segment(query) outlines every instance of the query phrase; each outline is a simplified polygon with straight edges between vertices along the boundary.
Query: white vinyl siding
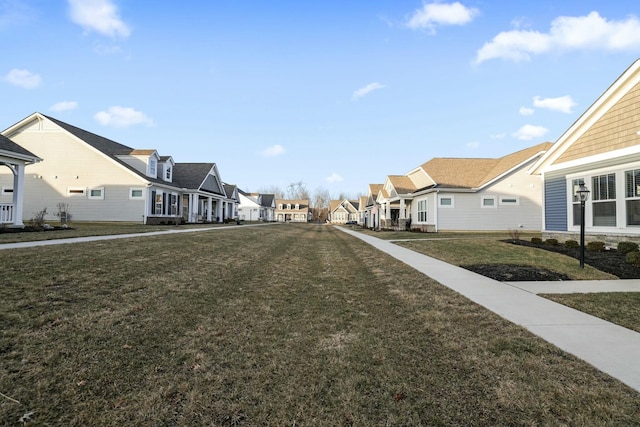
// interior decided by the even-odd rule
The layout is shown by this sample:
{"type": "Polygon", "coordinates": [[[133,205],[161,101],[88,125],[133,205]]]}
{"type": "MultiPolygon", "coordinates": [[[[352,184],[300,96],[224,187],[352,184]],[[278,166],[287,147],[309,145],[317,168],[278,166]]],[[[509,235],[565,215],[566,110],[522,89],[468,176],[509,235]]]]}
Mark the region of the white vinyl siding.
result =
{"type": "MultiPolygon", "coordinates": [[[[30,215],[47,207],[49,213],[46,220],[56,220],[54,207],[59,203],[64,202],[71,204],[71,213],[75,221],[121,221],[142,222],[145,211],[144,201],[140,200],[129,200],[129,188],[138,186],[146,188],[146,183],[142,178],[135,176],[132,172],[61,130],[54,125],[45,121],[45,125],[50,127],[46,130],[39,130],[37,125],[30,129],[15,134],[11,139],[28,150],[38,154],[44,161],[28,165],[24,186],[23,220],[28,220],[30,215]],[[88,189],[104,188],[103,194],[108,198],[104,200],[92,199],[88,198],[88,189]],[[68,189],[84,188],[85,194],[75,193],[68,196],[68,189]]],[[[12,175],[8,168],[0,168],[0,175],[7,173],[12,175]]]]}

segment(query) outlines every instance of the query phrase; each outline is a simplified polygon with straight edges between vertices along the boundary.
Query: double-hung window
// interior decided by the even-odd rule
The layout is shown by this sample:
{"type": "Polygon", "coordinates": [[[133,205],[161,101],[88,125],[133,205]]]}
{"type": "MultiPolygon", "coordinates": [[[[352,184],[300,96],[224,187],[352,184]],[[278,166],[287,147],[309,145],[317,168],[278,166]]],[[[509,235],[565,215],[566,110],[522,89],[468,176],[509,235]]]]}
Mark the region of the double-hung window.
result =
{"type": "Polygon", "coordinates": [[[634,170],[625,171],[625,193],[626,215],[627,226],[640,226],[640,169],[636,169],[634,170]]]}
{"type": "Polygon", "coordinates": [[[427,222],[427,218],[428,210],[427,201],[426,199],[424,200],[419,200],[417,206],[417,208],[418,222],[422,223],[427,222]]]}
{"type": "Polygon", "coordinates": [[[603,226],[616,227],[616,177],[615,173],[601,175],[592,177],[592,200],[593,222],[593,226],[603,226]]]}

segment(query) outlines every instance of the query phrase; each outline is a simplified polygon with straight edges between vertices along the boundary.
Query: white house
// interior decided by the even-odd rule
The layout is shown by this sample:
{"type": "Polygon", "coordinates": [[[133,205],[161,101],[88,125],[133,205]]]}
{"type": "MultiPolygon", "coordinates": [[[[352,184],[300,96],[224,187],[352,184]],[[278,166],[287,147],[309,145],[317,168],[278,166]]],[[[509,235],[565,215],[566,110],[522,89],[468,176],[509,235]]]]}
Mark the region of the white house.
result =
{"type": "Polygon", "coordinates": [[[240,190],[238,192],[239,197],[238,212],[239,219],[246,221],[258,221],[261,216],[261,211],[262,207],[258,200],[258,194],[250,194],[240,190]]]}
{"type": "MultiPolygon", "coordinates": [[[[57,206],[68,206],[71,218],[77,221],[117,221],[157,223],[185,220],[189,222],[223,220],[225,203],[234,203],[226,195],[216,166],[212,163],[177,163],[169,156],[160,156],[156,150],[150,149],[141,150],[132,148],[39,113],[34,113],[0,133],[30,152],[36,152],[44,160],[30,166],[24,180],[25,195],[23,218],[46,207],[49,213],[48,220],[54,219],[57,206]]],[[[10,187],[13,178],[13,172],[0,170],[0,186],[10,187]]]]}
{"type": "Polygon", "coordinates": [[[552,145],[548,141],[499,158],[435,158],[413,169],[405,175],[389,175],[383,184],[370,184],[365,213],[366,226],[374,228],[401,229],[408,228],[433,232],[443,230],[500,230],[515,229],[540,230],[542,225],[540,210],[542,205],[542,185],[540,177],[529,175],[528,170],[552,145]]]}

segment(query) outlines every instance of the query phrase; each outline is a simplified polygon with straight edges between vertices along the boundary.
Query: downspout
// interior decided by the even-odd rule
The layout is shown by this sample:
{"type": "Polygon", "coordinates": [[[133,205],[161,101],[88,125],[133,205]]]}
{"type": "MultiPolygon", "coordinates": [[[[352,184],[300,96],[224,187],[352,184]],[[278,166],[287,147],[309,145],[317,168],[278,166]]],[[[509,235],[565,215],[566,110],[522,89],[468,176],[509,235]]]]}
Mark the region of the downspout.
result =
{"type": "Polygon", "coordinates": [[[438,197],[439,191],[438,189],[435,193],[435,199],[434,206],[435,204],[434,215],[434,225],[435,231],[437,234],[438,230],[438,207],[439,209],[438,202],[438,197]]]}

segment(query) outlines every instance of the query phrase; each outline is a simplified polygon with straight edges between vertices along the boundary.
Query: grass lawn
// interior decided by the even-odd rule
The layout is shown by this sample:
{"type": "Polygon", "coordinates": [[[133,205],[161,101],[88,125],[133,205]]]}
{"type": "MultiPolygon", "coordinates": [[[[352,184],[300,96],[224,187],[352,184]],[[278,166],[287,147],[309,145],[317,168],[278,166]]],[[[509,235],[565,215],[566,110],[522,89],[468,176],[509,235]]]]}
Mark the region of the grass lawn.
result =
{"type": "Polygon", "coordinates": [[[436,239],[398,241],[397,244],[438,259],[460,266],[479,264],[511,264],[532,266],[566,274],[573,280],[599,280],[616,279],[615,276],[600,271],[588,265],[582,270],[574,258],[536,248],[513,245],[499,240],[508,238],[508,235],[491,235],[473,234],[448,238],[440,236],[436,239]]]}
{"type": "Polygon", "coordinates": [[[546,298],[595,316],[609,321],[640,333],[640,293],[635,293],[613,292],[611,293],[571,294],[550,294],[540,295],[546,298]]]}
{"type": "MultiPolygon", "coordinates": [[[[86,222],[72,222],[69,229],[64,230],[60,229],[44,231],[24,232],[2,232],[0,229],[0,244],[7,243],[58,239],[80,237],[105,235],[143,233],[148,232],[190,228],[199,228],[222,227],[229,226],[224,224],[187,224],[178,226],[172,225],[146,225],[139,223],[109,222],[100,222],[96,223],[86,222]]],[[[234,221],[228,225],[237,225],[234,221]]],[[[52,222],[51,225],[58,225],[52,222]]]]}
{"type": "Polygon", "coordinates": [[[626,386],[393,259],[333,227],[288,224],[78,244],[0,251],[3,284],[0,288],[0,425],[18,425],[20,418],[29,413],[33,425],[358,425],[640,425],[640,395],[626,386]]]}

